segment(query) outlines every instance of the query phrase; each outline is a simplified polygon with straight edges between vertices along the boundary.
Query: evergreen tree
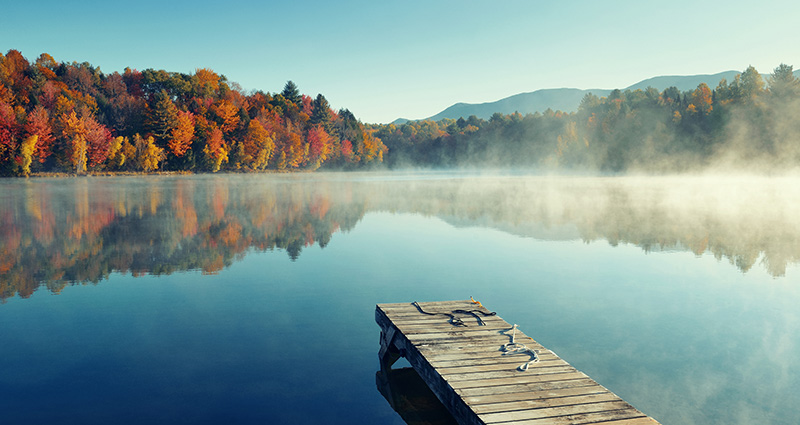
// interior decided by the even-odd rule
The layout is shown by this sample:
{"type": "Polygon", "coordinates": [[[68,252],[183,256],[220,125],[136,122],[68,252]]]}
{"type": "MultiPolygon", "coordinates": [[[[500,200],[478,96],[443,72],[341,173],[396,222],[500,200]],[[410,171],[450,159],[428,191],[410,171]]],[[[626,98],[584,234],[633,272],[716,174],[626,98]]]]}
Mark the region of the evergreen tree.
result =
{"type": "Polygon", "coordinates": [[[293,81],[289,80],[285,85],[283,90],[281,93],[285,99],[291,101],[292,103],[299,104],[301,101],[301,95],[297,86],[293,81]]]}
{"type": "Polygon", "coordinates": [[[155,96],[153,105],[148,118],[148,129],[152,134],[158,146],[162,147],[166,147],[172,132],[178,125],[178,110],[165,90],[160,90],[155,96]]]}
{"type": "Polygon", "coordinates": [[[775,68],[768,80],[770,94],[777,99],[783,100],[793,98],[800,94],[800,80],[793,75],[793,67],[790,65],[782,64],[775,68]]]}
{"type": "Polygon", "coordinates": [[[313,111],[309,121],[313,125],[320,125],[330,134],[332,130],[332,116],[329,103],[322,94],[318,94],[313,103],[313,111]]]}

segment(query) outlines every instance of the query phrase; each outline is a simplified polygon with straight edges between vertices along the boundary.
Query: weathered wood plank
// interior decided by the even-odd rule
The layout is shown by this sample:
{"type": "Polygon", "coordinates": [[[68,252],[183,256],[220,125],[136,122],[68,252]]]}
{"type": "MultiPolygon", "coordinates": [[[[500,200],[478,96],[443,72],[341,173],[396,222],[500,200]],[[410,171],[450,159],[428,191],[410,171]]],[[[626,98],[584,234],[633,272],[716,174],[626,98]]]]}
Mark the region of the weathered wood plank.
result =
{"type": "Polygon", "coordinates": [[[493,379],[516,379],[522,375],[533,376],[568,373],[577,372],[575,368],[570,365],[556,365],[541,367],[532,366],[526,371],[521,371],[514,368],[506,368],[502,370],[482,371],[473,369],[460,372],[461,373],[442,373],[446,378],[448,382],[479,380],[487,382],[493,379]]]}
{"type": "Polygon", "coordinates": [[[603,394],[607,393],[617,397],[605,388],[597,384],[590,384],[588,385],[578,386],[554,389],[546,389],[536,390],[529,387],[524,387],[515,392],[505,392],[497,394],[493,393],[469,396],[462,394],[462,399],[477,410],[477,406],[489,404],[548,399],[591,395],[596,394],[603,394]]]}
{"type": "MultiPolygon", "coordinates": [[[[526,357],[522,354],[508,355],[504,355],[499,346],[490,346],[476,347],[476,349],[466,349],[454,350],[444,347],[418,346],[419,351],[425,354],[427,359],[433,362],[443,363],[448,362],[467,365],[476,363],[481,364],[496,362],[505,362],[512,363],[526,357]]],[[[540,359],[561,359],[556,355],[547,349],[539,349],[538,355],[540,359]]]]}
{"type": "MultiPolygon", "coordinates": [[[[521,364],[530,360],[530,356],[515,355],[513,356],[499,356],[498,358],[486,359],[481,359],[485,362],[474,361],[470,364],[466,365],[452,365],[453,361],[445,362],[441,362],[431,361],[432,366],[436,367],[442,374],[457,374],[461,373],[497,371],[514,370],[521,364]]],[[[553,357],[545,359],[540,358],[540,361],[530,366],[532,368],[539,368],[557,366],[569,366],[568,362],[553,357]]]]}
{"type": "Polygon", "coordinates": [[[554,394],[559,394],[561,390],[598,385],[595,381],[588,377],[567,380],[517,383],[503,386],[481,387],[459,388],[453,389],[463,398],[486,396],[525,392],[529,392],[536,393],[550,391],[554,394]]]}
{"type": "Polygon", "coordinates": [[[579,425],[600,423],[604,425],[615,425],[619,423],[615,421],[643,418],[643,414],[637,410],[632,408],[613,411],[582,413],[575,414],[529,419],[523,419],[510,422],[506,421],[502,422],[485,422],[486,425],[499,424],[528,425],[579,425]]]}
{"type": "Polygon", "coordinates": [[[583,424],[603,422],[612,425],[658,425],[657,421],[648,417],[532,339],[496,315],[484,316],[489,310],[468,300],[418,303],[422,310],[436,315],[424,314],[412,303],[380,304],[376,307],[376,321],[382,329],[381,352],[399,353],[404,356],[460,424],[583,424]],[[519,371],[518,367],[532,359],[532,354],[503,355],[502,346],[512,341],[512,334],[515,341],[535,350],[539,362],[531,364],[527,371],[519,371]],[[467,326],[453,326],[447,314],[457,316],[467,326]],[[479,326],[477,318],[467,313],[454,313],[455,310],[473,311],[486,326],[479,326]]]}
{"type": "Polygon", "coordinates": [[[528,383],[538,383],[545,382],[562,381],[575,379],[588,378],[588,376],[577,370],[572,372],[541,374],[527,373],[521,373],[517,376],[512,378],[499,378],[471,380],[465,380],[447,381],[453,389],[462,389],[478,387],[488,387],[510,385],[528,383]]]}
{"type": "Polygon", "coordinates": [[[594,414],[599,417],[605,415],[611,418],[618,418],[622,417],[627,418],[642,416],[642,414],[631,407],[628,403],[617,398],[617,400],[597,403],[579,404],[538,409],[533,409],[512,411],[493,413],[479,414],[479,417],[488,424],[491,423],[537,419],[594,414]]]}
{"type": "Polygon", "coordinates": [[[661,425],[656,420],[650,417],[641,417],[626,419],[620,419],[616,420],[606,421],[601,424],[606,425],[661,425]]]}
{"type": "Polygon", "coordinates": [[[620,398],[609,391],[597,393],[550,398],[533,398],[525,400],[517,400],[506,402],[498,402],[476,405],[472,405],[475,412],[480,414],[485,413],[494,413],[535,409],[572,406],[573,405],[616,401],[620,398]]]}

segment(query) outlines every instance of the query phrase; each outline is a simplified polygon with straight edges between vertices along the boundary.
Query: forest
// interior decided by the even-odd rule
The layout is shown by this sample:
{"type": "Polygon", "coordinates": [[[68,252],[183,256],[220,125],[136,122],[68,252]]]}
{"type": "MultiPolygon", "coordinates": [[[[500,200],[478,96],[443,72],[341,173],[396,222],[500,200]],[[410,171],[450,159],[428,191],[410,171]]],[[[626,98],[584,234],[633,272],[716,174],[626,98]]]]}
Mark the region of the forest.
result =
{"type": "Polygon", "coordinates": [[[707,170],[769,172],[798,169],[800,162],[800,83],[791,65],[780,64],[766,79],[752,65],[729,82],[723,79],[714,89],[703,83],[683,93],[678,88],[613,91],[605,98],[586,94],[576,112],[552,111],[525,115],[496,113],[488,120],[469,118],[413,121],[403,124],[364,124],[345,108],[335,112],[321,93],[313,97],[301,94],[296,84],[288,80],[281,93],[244,92],[239,85],[205,67],[188,74],[149,69],[105,74],[89,63],[59,62],[44,52],[32,64],[16,49],[0,55],[0,177],[55,172],[75,174],[118,172],[255,172],[269,170],[347,170],[376,168],[515,168],[573,173],[668,173],[707,170]]]}
{"type": "Polygon", "coordinates": [[[281,93],[270,94],[260,91],[246,93],[235,83],[209,69],[197,69],[192,75],[151,69],[139,71],[126,68],[123,73],[105,74],[91,64],[58,62],[45,52],[31,63],[18,50],[10,50],[4,55],[0,53],[0,176],[25,176],[39,172],[64,172],[68,173],[182,171],[199,172],[285,170],[313,170],[325,166],[346,169],[362,168],[382,161],[387,149],[348,109],[334,111],[321,93],[314,98],[300,93],[296,84],[289,80],[281,93]]]}
{"type": "Polygon", "coordinates": [[[682,92],[676,88],[615,91],[602,98],[589,94],[583,98],[577,112],[547,111],[533,114],[494,114],[488,121],[475,117],[429,121],[413,121],[400,125],[369,125],[387,147],[386,165],[392,168],[415,167],[511,167],[579,173],[612,173],[635,172],[658,173],[695,172],[708,170],[757,172],[795,169],[800,165],[800,84],[790,65],[781,64],[765,79],[752,65],[729,82],[724,79],[713,89],[703,83],[692,91],[682,92]]]}

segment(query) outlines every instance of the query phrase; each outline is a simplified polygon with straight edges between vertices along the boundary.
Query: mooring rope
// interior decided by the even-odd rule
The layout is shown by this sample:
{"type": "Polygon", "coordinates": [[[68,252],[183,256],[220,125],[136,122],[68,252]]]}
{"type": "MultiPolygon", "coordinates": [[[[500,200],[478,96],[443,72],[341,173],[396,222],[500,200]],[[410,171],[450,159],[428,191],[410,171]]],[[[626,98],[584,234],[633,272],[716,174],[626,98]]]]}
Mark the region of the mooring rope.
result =
{"type": "Polygon", "coordinates": [[[515,342],[515,336],[517,324],[512,325],[512,335],[509,343],[504,344],[501,348],[503,352],[503,355],[526,354],[526,353],[532,356],[531,360],[519,366],[517,370],[524,371],[528,370],[529,366],[540,361],[537,350],[531,349],[523,344],[515,342]]]}
{"type": "MultiPolygon", "coordinates": [[[[412,304],[422,313],[428,315],[443,315],[449,317],[449,322],[454,326],[467,326],[461,318],[455,316],[455,314],[469,314],[476,318],[479,326],[485,326],[485,323],[478,314],[479,313],[485,317],[496,315],[496,312],[491,312],[487,313],[483,311],[475,309],[476,310],[469,310],[459,309],[453,310],[449,313],[444,312],[438,313],[427,312],[422,309],[418,302],[414,301],[412,304]]],[[[480,303],[473,300],[474,302],[482,307],[480,303]]]]}

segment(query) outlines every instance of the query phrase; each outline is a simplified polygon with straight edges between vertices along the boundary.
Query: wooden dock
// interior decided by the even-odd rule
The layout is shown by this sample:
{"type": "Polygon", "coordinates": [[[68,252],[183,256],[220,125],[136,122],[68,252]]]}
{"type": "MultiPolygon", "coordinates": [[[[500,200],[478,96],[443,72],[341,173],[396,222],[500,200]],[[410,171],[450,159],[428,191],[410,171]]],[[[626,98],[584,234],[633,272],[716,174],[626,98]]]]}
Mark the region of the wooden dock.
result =
{"type": "Polygon", "coordinates": [[[487,424],[559,424],[658,425],[657,421],[647,416],[527,336],[481,305],[466,300],[441,302],[378,304],[376,308],[376,321],[381,328],[380,349],[379,355],[382,369],[387,370],[401,357],[405,357],[460,425],[487,424]],[[514,342],[523,344],[536,353],[503,355],[502,346],[511,341],[513,334],[514,342]],[[539,359],[524,371],[519,368],[535,357],[539,359]]]}

